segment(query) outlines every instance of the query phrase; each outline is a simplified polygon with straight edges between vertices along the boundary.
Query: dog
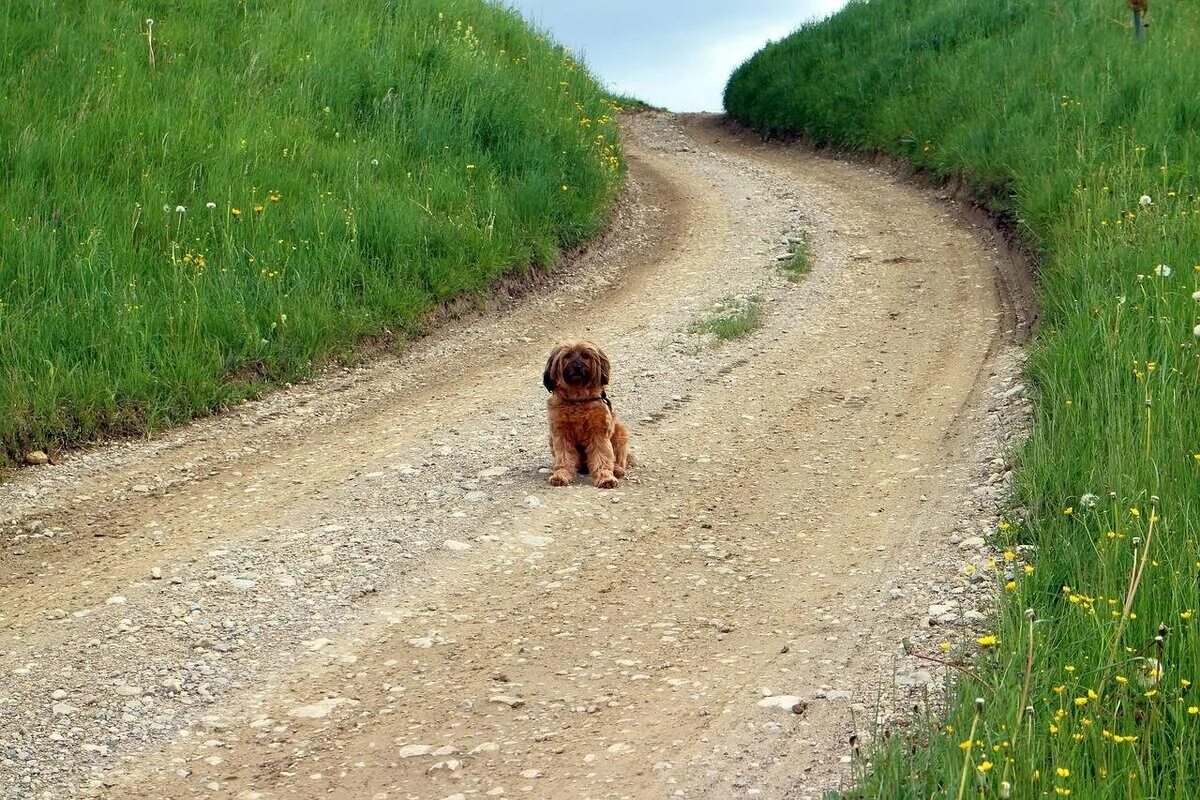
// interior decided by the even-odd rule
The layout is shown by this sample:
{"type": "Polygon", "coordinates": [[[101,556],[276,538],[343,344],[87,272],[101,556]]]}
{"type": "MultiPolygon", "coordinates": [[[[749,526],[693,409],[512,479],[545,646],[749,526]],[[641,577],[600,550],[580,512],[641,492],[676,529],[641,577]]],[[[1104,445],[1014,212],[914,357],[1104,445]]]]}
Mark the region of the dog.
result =
{"type": "Polygon", "coordinates": [[[611,362],[605,353],[593,343],[585,340],[568,340],[558,344],[550,352],[543,375],[543,384],[551,394],[547,403],[550,432],[550,447],[555,462],[549,484],[556,486],[570,485],[580,471],[591,474],[594,485],[599,488],[615,488],[632,463],[627,429],[618,419],[606,391],[611,375],[611,362]]]}

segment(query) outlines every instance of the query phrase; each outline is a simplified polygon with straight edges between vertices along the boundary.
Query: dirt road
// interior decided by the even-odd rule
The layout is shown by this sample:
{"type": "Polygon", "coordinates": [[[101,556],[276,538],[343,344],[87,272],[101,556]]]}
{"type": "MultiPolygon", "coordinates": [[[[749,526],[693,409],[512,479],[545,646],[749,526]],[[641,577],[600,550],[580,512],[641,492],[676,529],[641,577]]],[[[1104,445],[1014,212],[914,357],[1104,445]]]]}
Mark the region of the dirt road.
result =
{"type": "Polygon", "coordinates": [[[849,734],[870,734],[875,716],[923,694],[937,674],[903,656],[901,639],[932,643],[948,634],[927,624],[932,603],[974,614],[986,594],[957,568],[983,554],[976,538],[1007,478],[999,456],[1014,370],[1009,272],[989,233],[964,223],[949,206],[877,170],[758,143],[725,129],[717,118],[646,115],[627,120],[631,197],[608,239],[533,294],[448,325],[401,357],[328,376],[149,442],[114,445],[16,476],[0,497],[0,793],[4,798],[102,796],[114,798],[813,797],[848,774],[849,734]],[[585,335],[604,345],[615,363],[611,395],[631,430],[639,465],[618,490],[548,487],[542,361],[556,338],[585,335]],[[722,344],[688,329],[726,299],[759,299],[764,325],[750,336],[722,344]],[[800,231],[811,235],[812,271],[800,284],[787,281],[776,260],[800,231]]]}

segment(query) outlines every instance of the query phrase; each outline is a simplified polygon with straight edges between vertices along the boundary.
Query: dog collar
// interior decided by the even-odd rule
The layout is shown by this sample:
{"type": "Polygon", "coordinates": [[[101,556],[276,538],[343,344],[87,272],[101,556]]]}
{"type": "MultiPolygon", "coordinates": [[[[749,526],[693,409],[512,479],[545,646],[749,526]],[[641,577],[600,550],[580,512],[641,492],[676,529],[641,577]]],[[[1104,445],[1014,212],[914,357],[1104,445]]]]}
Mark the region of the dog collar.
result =
{"type": "Polygon", "coordinates": [[[578,404],[601,401],[612,411],[612,403],[606,392],[602,391],[600,395],[595,397],[572,399],[560,398],[561,401],[567,403],[578,404]]]}

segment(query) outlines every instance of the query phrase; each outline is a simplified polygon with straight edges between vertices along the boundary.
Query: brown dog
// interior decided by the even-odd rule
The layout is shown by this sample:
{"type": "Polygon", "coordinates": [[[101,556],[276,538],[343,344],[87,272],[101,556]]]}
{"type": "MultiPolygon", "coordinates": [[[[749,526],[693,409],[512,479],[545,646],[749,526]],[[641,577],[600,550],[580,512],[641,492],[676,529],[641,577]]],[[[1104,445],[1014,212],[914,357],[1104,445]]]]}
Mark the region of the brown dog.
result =
{"type": "Polygon", "coordinates": [[[570,339],[555,346],[549,355],[542,381],[551,395],[548,401],[551,449],[554,459],[554,468],[549,482],[556,486],[570,485],[580,471],[588,472],[598,488],[615,488],[629,465],[628,430],[617,418],[605,390],[610,378],[611,366],[609,358],[592,342],[570,339]]]}

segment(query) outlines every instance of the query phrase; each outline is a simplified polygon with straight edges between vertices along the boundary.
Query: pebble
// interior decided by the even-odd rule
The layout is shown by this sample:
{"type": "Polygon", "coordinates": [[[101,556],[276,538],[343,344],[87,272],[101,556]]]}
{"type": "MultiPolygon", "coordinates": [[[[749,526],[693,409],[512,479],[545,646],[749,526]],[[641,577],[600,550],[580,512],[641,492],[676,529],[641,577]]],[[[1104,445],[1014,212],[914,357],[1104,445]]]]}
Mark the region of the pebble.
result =
{"type": "Polygon", "coordinates": [[[66,698],[68,694],[65,690],[61,689],[57,689],[51,693],[51,698],[54,700],[62,700],[66,698]]]}
{"type": "Polygon", "coordinates": [[[472,549],[472,546],[468,543],[452,539],[448,539],[443,542],[443,546],[447,549],[456,552],[462,552],[472,549]]]}
{"type": "Polygon", "coordinates": [[[429,755],[432,751],[432,747],[428,745],[423,745],[414,744],[402,746],[396,753],[397,757],[402,758],[409,758],[429,755]]]}
{"type": "Polygon", "coordinates": [[[519,773],[522,778],[533,779],[541,778],[544,774],[540,769],[532,768],[534,769],[527,769],[523,770],[519,773]]]}
{"type": "Polygon", "coordinates": [[[777,708],[790,711],[794,706],[801,702],[801,697],[794,695],[772,695],[763,698],[757,701],[757,705],[762,708],[777,708]]]}
{"type": "Polygon", "coordinates": [[[333,710],[342,705],[355,703],[355,701],[340,697],[324,699],[316,703],[294,707],[287,712],[289,716],[300,718],[323,718],[328,716],[333,710]]]}
{"type": "Polygon", "coordinates": [[[494,695],[489,698],[489,702],[504,705],[514,709],[519,708],[525,705],[525,700],[517,697],[506,695],[494,695]]]}

